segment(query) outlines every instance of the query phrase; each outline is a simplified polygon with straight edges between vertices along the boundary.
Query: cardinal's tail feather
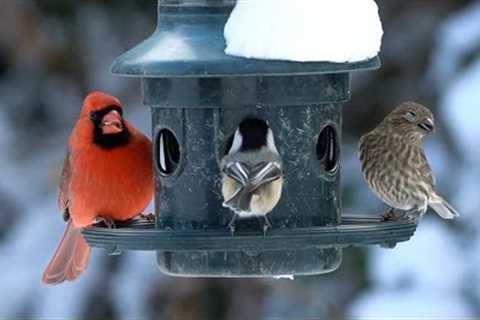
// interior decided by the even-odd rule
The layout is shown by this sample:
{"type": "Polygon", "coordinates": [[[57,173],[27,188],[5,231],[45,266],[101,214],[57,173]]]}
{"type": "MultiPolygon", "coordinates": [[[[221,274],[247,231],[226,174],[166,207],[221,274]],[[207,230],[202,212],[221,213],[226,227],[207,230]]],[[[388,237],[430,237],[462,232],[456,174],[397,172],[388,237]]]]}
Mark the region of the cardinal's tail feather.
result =
{"type": "Polygon", "coordinates": [[[70,219],[63,237],[53,257],[44,272],[42,279],[44,283],[53,285],[62,283],[66,280],[71,281],[77,278],[81,273],[87,269],[90,253],[90,248],[81,233],[81,228],[74,227],[70,219]]]}
{"type": "Polygon", "coordinates": [[[459,214],[446,200],[439,196],[434,200],[436,201],[431,201],[430,200],[429,205],[438,215],[444,219],[453,219],[459,216],[459,214]]]}

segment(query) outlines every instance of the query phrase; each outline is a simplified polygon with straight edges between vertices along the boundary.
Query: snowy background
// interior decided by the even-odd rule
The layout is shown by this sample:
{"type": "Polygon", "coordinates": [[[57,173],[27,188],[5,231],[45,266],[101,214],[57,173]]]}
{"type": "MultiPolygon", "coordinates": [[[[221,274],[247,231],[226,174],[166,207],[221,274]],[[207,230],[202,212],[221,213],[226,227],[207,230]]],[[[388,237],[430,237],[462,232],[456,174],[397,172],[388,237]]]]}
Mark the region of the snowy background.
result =
{"type": "Polygon", "coordinates": [[[436,112],[438,132],[425,143],[430,162],[436,172],[439,189],[462,214],[462,218],[452,224],[429,214],[411,241],[391,250],[372,248],[344,250],[344,262],[337,272],[325,276],[301,278],[294,280],[210,280],[176,279],[163,276],[157,271],[153,253],[129,253],[114,259],[95,249],[88,272],[75,283],[52,287],[41,285],[41,275],[65,227],[56,208],[56,189],[68,135],[78,114],[83,95],[96,88],[118,95],[128,107],[127,116],[145,132],[149,132],[149,111],[140,105],[140,81],[116,78],[109,74],[108,67],[114,58],[149,35],[155,24],[155,1],[108,1],[2,0],[0,17],[0,174],[0,318],[19,319],[64,319],[81,318],[104,319],[244,319],[307,318],[324,319],[395,318],[461,319],[480,317],[480,223],[477,218],[480,207],[480,138],[480,2],[468,0],[416,1],[392,0],[378,2],[384,30],[381,56],[383,65],[379,71],[354,74],[352,88],[352,101],[345,106],[343,172],[345,211],[362,213],[379,212],[384,208],[367,189],[361,179],[355,146],[360,135],[370,129],[400,101],[416,100],[429,106],[436,112]]]}

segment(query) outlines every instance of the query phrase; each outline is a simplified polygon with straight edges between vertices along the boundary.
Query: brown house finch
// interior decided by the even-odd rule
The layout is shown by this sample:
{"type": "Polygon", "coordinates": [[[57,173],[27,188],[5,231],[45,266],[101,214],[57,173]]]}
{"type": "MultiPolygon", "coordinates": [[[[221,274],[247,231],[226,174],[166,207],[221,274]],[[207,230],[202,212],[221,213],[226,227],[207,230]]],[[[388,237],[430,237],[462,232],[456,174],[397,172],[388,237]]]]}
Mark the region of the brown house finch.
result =
{"type": "Polygon", "coordinates": [[[435,180],[422,147],[423,138],[434,131],[434,116],[428,108],[413,102],[407,102],[401,104],[378,125],[375,129],[361,137],[359,144],[359,155],[362,166],[363,175],[369,186],[380,199],[391,206],[391,210],[383,218],[388,219],[394,219],[406,215],[410,217],[412,213],[417,213],[421,218],[429,206],[444,219],[453,219],[459,215],[455,209],[449,204],[435,191],[435,180]],[[395,209],[403,210],[401,216],[395,214],[395,209]]]}

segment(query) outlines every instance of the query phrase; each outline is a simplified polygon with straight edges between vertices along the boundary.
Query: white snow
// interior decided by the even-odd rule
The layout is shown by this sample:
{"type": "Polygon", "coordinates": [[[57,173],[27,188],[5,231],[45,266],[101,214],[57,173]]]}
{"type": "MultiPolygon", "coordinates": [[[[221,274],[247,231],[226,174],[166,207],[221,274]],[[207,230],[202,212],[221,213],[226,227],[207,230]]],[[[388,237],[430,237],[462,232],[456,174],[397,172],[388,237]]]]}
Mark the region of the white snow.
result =
{"type": "Polygon", "coordinates": [[[0,176],[1,180],[7,179],[10,192],[22,205],[20,220],[9,233],[9,245],[0,247],[0,256],[3,261],[8,261],[8,263],[0,264],[0,281],[4,294],[8,293],[8,299],[0,299],[0,318],[13,318],[18,311],[22,317],[29,316],[17,308],[28,301],[28,297],[36,297],[32,312],[40,318],[73,318],[78,315],[81,310],[83,301],[77,298],[85,296],[94,284],[92,280],[96,275],[102,255],[94,257],[90,270],[84,276],[84,281],[53,287],[44,286],[41,281],[42,272],[54,251],[63,233],[64,223],[59,219],[56,201],[56,193],[47,192],[43,194],[39,194],[51,177],[48,169],[38,170],[38,168],[49,168],[45,163],[55,164],[56,153],[52,150],[46,151],[46,155],[40,155],[30,163],[18,167],[5,161],[4,157],[0,157],[0,162],[6,170],[2,172],[0,176]],[[33,179],[20,179],[22,172],[33,179]]]}
{"type": "Polygon", "coordinates": [[[146,305],[145,301],[148,301],[152,286],[159,285],[165,279],[161,276],[156,264],[156,252],[124,252],[129,262],[122,265],[114,281],[112,282],[113,286],[112,291],[115,301],[117,301],[118,313],[119,318],[126,320],[141,318],[138,316],[147,314],[146,305]]]}
{"type": "Polygon", "coordinates": [[[442,110],[449,121],[450,127],[455,136],[455,140],[460,148],[463,154],[468,160],[477,162],[480,155],[480,142],[478,138],[480,135],[480,127],[478,124],[480,117],[480,111],[478,101],[478,93],[480,82],[480,59],[477,59],[468,70],[452,82],[450,88],[445,95],[442,102],[442,110]]]}
{"type": "Polygon", "coordinates": [[[411,291],[407,290],[393,291],[382,289],[384,290],[376,290],[361,297],[357,301],[350,311],[350,315],[348,319],[445,319],[470,319],[474,316],[465,300],[457,294],[452,294],[448,291],[441,291],[420,289],[411,291]]]}
{"type": "Polygon", "coordinates": [[[470,68],[455,79],[451,84],[451,88],[447,92],[442,100],[441,107],[446,119],[448,119],[449,126],[463,159],[457,160],[456,166],[459,162],[463,165],[456,169],[458,178],[456,180],[461,187],[451,202],[458,204],[457,210],[462,214],[464,219],[471,219],[472,223],[478,227],[480,224],[475,218],[480,207],[480,200],[478,196],[478,178],[480,175],[480,170],[478,163],[480,156],[480,142],[478,138],[480,135],[480,127],[477,122],[480,118],[480,111],[478,104],[477,94],[480,87],[480,58],[474,62],[470,68]]]}
{"type": "Polygon", "coordinates": [[[453,234],[444,226],[444,222],[437,218],[430,217],[422,221],[414,237],[408,242],[399,244],[394,250],[387,250],[379,248],[372,250],[370,277],[375,289],[367,292],[354,302],[350,309],[350,318],[360,319],[365,318],[428,318],[459,319],[473,316],[473,311],[462,296],[462,286],[466,269],[465,262],[465,257],[456,242],[453,234]]]}
{"type": "Polygon", "coordinates": [[[475,58],[464,71],[460,69],[463,60],[475,50],[475,40],[480,36],[480,28],[478,22],[480,18],[480,3],[476,2],[450,18],[442,27],[443,32],[438,40],[438,51],[429,72],[431,79],[439,88],[445,92],[440,102],[440,108],[453,135],[456,146],[461,153],[463,159],[457,159],[455,165],[462,164],[456,169],[458,172],[456,180],[460,186],[459,190],[451,202],[458,204],[457,210],[461,213],[464,219],[469,219],[477,229],[480,225],[475,217],[480,205],[480,200],[478,196],[478,178],[480,171],[478,164],[480,157],[480,126],[477,125],[480,118],[480,110],[478,106],[478,88],[480,88],[480,57],[475,58]],[[451,70],[445,70],[446,66],[451,66],[451,70]],[[446,91],[444,86],[448,86],[446,91]]]}
{"type": "Polygon", "coordinates": [[[480,116],[477,97],[480,86],[480,57],[476,54],[480,29],[480,2],[475,2],[452,15],[439,27],[431,65],[426,76],[426,85],[432,86],[432,92],[440,92],[439,119],[439,131],[450,130],[452,138],[462,157],[448,157],[445,151],[445,147],[434,144],[437,137],[429,138],[426,145],[429,159],[438,178],[445,176],[452,180],[437,183],[438,187],[461,214],[459,222],[468,226],[470,233],[460,229],[447,229],[448,222],[442,221],[437,217],[428,216],[421,224],[412,240],[399,246],[391,251],[377,249],[371,250],[371,272],[372,288],[366,292],[350,306],[348,318],[361,319],[383,318],[414,319],[462,319],[478,317],[477,300],[480,295],[480,278],[478,274],[478,265],[480,261],[480,239],[478,232],[480,224],[477,215],[480,204],[478,188],[480,149],[478,120],[480,116]],[[466,68],[465,61],[470,61],[466,68]]]}
{"type": "Polygon", "coordinates": [[[227,44],[225,54],[250,58],[299,61],[303,62],[312,61],[349,62],[361,61],[376,56],[380,50],[383,31],[376,2],[371,0],[239,0],[226,25],[224,34],[227,44]]]}
{"type": "Polygon", "coordinates": [[[478,40],[480,37],[480,23],[477,22],[480,18],[480,2],[473,2],[472,4],[453,14],[441,25],[437,33],[438,36],[436,40],[437,46],[433,52],[432,61],[427,73],[427,79],[433,82],[436,88],[442,91],[448,89],[451,84],[450,82],[455,76],[462,64],[462,59],[471,52],[474,52],[478,44],[478,40]]]}
{"type": "Polygon", "coordinates": [[[456,238],[446,227],[445,222],[432,213],[431,217],[426,217],[420,224],[415,234],[410,241],[398,244],[394,250],[387,250],[377,247],[371,251],[372,266],[369,270],[370,277],[376,285],[393,289],[408,286],[412,288],[430,288],[436,291],[453,291],[461,289],[462,275],[465,269],[460,247],[456,245],[456,238]]]}

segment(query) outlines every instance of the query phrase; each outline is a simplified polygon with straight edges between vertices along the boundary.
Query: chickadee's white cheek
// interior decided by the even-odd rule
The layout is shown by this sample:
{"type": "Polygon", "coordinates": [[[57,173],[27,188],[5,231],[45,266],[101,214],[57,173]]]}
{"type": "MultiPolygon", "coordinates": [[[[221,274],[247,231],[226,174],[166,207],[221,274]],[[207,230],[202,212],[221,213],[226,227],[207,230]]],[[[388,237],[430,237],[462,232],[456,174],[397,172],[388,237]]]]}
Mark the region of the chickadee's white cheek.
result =
{"type": "Polygon", "coordinates": [[[230,149],[228,153],[231,154],[232,154],[239,151],[241,147],[243,140],[243,139],[241,135],[238,130],[235,133],[231,148],[230,149]]]}
{"type": "Polygon", "coordinates": [[[268,149],[277,153],[278,153],[278,151],[275,144],[274,139],[273,133],[271,129],[268,130],[267,139],[267,145],[268,149]]]}

